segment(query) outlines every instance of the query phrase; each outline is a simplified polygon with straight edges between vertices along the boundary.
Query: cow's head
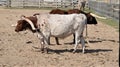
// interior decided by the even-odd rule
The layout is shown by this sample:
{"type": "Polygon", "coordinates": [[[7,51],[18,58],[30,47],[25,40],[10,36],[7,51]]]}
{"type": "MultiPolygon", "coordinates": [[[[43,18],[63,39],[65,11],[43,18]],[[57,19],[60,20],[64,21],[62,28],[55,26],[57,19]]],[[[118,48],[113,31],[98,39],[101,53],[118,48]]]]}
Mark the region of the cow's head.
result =
{"type": "Polygon", "coordinates": [[[22,31],[26,29],[28,25],[26,21],[24,20],[18,20],[17,23],[17,25],[15,29],[16,32],[22,31]]]}
{"type": "Polygon", "coordinates": [[[35,16],[25,17],[25,16],[22,16],[24,19],[22,19],[17,21],[17,25],[15,29],[16,32],[23,31],[23,30],[30,29],[32,31],[34,30],[32,28],[34,27],[37,28],[37,18],[35,16]],[[30,24],[34,24],[31,26],[30,24]],[[32,26],[34,26],[32,27],[32,26]]]}
{"type": "Polygon", "coordinates": [[[87,19],[87,24],[97,24],[97,22],[96,18],[91,15],[90,12],[88,13],[86,13],[87,19]]]}

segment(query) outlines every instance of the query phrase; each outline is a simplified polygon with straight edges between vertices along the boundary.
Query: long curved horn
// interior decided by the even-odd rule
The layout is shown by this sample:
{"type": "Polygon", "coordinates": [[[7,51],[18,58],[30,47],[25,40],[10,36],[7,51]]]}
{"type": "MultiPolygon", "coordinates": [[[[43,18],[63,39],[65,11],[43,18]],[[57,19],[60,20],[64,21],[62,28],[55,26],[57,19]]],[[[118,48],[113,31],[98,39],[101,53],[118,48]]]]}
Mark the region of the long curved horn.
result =
{"type": "Polygon", "coordinates": [[[37,30],[36,29],[34,26],[34,25],[31,20],[30,20],[24,16],[21,16],[21,19],[27,21],[29,23],[33,30],[37,30]]]}
{"type": "Polygon", "coordinates": [[[92,13],[89,13],[93,16],[101,19],[108,19],[106,17],[102,17],[92,13]]]}
{"type": "Polygon", "coordinates": [[[33,15],[33,16],[40,15],[40,13],[36,13],[34,14],[33,15]]]}

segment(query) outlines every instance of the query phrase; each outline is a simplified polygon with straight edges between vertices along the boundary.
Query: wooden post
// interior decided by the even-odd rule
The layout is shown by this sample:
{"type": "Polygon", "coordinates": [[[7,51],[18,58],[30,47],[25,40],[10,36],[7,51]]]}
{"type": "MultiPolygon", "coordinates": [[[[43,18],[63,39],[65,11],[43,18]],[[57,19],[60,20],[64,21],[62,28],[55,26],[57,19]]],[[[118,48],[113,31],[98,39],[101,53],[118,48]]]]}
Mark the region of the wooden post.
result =
{"type": "Polygon", "coordinates": [[[80,9],[80,0],[78,0],[78,4],[77,5],[78,9],[80,9]]]}
{"type": "Polygon", "coordinates": [[[24,9],[25,5],[25,0],[21,1],[23,2],[23,6],[22,6],[24,9]]]}
{"type": "Polygon", "coordinates": [[[7,0],[7,7],[10,8],[11,6],[11,0],[7,0]]]}
{"type": "Polygon", "coordinates": [[[58,0],[56,0],[56,8],[58,8],[58,0]]]}
{"type": "Polygon", "coordinates": [[[61,0],[61,6],[63,9],[63,1],[61,0]]]}
{"type": "Polygon", "coordinates": [[[45,7],[44,3],[45,5],[45,1],[43,0],[42,0],[41,4],[44,5],[42,7],[44,8],[45,7]]]}
{"type": "Polygon", "coordinates": [[[72,9],[74,9],[73,0],[72,1],[72,9]]]}
{"type": "Polygon", "coordinates": [[[41,0],[39,0],[39,8],[41,8],[41,0]]]}

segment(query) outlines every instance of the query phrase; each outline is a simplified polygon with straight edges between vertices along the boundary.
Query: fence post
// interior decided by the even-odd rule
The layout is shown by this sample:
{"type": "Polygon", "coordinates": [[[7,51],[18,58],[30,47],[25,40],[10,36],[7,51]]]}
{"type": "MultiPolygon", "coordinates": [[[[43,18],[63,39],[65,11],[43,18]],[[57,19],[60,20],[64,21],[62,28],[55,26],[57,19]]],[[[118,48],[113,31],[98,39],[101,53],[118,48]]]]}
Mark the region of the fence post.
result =
{"type": "Polygon", "coordinates": [[[23,0],[23,4],[22,8],[25,8],[25,0],[23,0]]]}
{"type": "Polygon", "coordinates": [[[39,8],[41,8],[41,0],[39,0],[39,8]]]}
{"type": "Polygon", "coordinates": [[[61,6],[63,9],[63,1],[61,0],[61,6]]]}
{"type": "Polygon", "coordinates": [[[74,7],[73,0],[72,1],[72,9],[74,9],[74,7]]]}
{"type": "Polygon", "coordinates": [[[11,0],[7,0],[7,7],[10,8],[11,6],[11,0]]]}
{"type": "Polygon", "coordinates": [[[114,4],[110,4],[112,5],[112,17],[116,17],[114,15],[114,4]]]}
{"type": "Polygon", "coordinates": [[[58,8],[58,0],[56,0],[55,4],[56,2],[56,8],[58,8]]]}

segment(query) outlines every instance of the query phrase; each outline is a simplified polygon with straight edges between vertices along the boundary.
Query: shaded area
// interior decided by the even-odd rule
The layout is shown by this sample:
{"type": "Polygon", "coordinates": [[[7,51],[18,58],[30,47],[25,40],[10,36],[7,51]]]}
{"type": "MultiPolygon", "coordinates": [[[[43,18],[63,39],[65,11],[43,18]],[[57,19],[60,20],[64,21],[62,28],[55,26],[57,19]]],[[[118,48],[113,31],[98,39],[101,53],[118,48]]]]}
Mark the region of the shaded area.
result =
{"type": "Polygon", "coordinates": [[[94,40],[89,40],[90,43],[96,43],[106,41],[115,42],[119,43],[120,42],[112,39],[105,39],[97,38],[94,40]]]}
{"type": "MultiPolygon", "coordinates": [[[[106,41],[114,42],[115,44],[115,42],[118,43],[120,42],[115,40],[110,39],[106,39],[96,38],[91,38],[90,40],[89,38],[89,43],[96,43],[106,41]]],[[[73,45],[75,43],[73,42],[67,42],[69,43],[65,43],[63,44],[73,45]]],[[[86,43],[87,43],[86,39],[85,42],[86,43]]]]}
{"type": "MultiPolygon", "coordinates": [[[[54,53],[58,54],[66,52],[68,52],[72,53],[73,49],[67,50],[69,49],[48,49],[48,53],[54,53]]],[[[114,50],[111,49],[85,49],[85,53],[92,53],[105,52],[109,52],[114,50]]],[[[82,53],[82,49],[77,49],[75,53],[82,53]]]]}
{"type": "Polygon", "coordinates": [[[84,53],[92,53],[105,52],[109,52],[114,50],[111,49],[88,49],[84,50],[87,52],[84,53]]]}

